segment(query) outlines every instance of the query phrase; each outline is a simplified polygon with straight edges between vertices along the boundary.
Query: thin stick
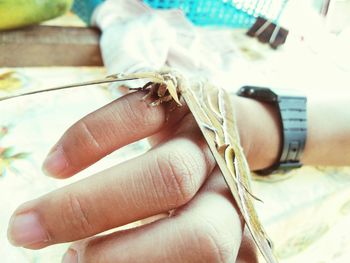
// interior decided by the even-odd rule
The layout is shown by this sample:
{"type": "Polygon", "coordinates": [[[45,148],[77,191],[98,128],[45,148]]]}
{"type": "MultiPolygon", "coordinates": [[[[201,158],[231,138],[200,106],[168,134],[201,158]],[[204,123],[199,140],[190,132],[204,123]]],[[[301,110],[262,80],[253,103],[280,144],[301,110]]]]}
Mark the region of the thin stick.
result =
{"type": "Polygon", "coordinates": [[[91,81],[66,85],[57,87],[40,90],[34,91],[18,94],[2,97],[1,96],[0,101],[2,101],[14,98],[40,93],[65,89],[77,87],[93,85],[99,84],[110,83],[121,81],[126,81],[140,79],[136,77],[118,77],[112,76],[114,77],[108,77],[104,79],[91,81]]]}

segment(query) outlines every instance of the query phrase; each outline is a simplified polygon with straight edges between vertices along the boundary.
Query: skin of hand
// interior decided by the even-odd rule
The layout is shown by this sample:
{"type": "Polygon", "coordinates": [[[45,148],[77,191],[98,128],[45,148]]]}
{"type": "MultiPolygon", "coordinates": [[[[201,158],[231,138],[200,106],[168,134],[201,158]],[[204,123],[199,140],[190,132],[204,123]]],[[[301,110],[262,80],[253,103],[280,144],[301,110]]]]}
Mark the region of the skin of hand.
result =
{"type": "MultiPolygon", "coordinates": [[[[44,164],[45,171],[51,176],[62,179],[72,176],[115,150],[140,139],[148,137],[153,147],[145,154],[21,205],[14,213],[9,223],[8,238],[12,244],[31,249],[39,249],[54,244],[75,241],[64,257],[64,262],[232,262],[257,262],[255,248],[247,233],[243,229],[243,223],[219,170],[215,166],[215,161],[192,116],[185,106],[171,112],[169,120],[165,121],[169,113],[166,106],[151,107],[139,100],[144,94],[139,92],[128,94],[81,119],[69,129],[52,149],[44,164]],[[168,212],[173,211],[171,215],[135,228],[97,236],[94,235],[132,222],[168,212]]],[[[259,169],[270,166],[276,160],[281,142],[277,113],[273,106],[249,99],[233,96],[242,143],[251,169],[259,169]]],[[[304,158],[311,163],[322,161],[319,156],[312,154],[313,145],[319,142],[315,139],[306,144],[304,158]]],[[[309,114],[311,128],[309,132],[315,132],[321,120],[315,117],[318,113],[312,109],[309,114]]],[[[345,154],[349,155],[348,147],[345,154]]]]}
{"type": "MultiPolygon", "coordinates": [[[[169,113],[166,106],[150,107],[139,99],[145,94],[139,92],[126,95],[80,120],[69,129],[52,149],[44,165],[45,172],[57,178],[67,178],[97,161],[118,148],[143,138],[151,136],[152,149],[143,155],[24,204],[17,209],[10,221],[8,236],[12,244],[32,249],[38,249],[58,243],[76,241],[67,252],[64,260],[75,259],[79,262],[230,262],[234,261],[241,245],[243,224],[219,170],[215,166],[215,161],[192,116],[185,106],[171,112],[169,120],[164,121],[169,113]],[[129,230],[121,231],[97,237],[93,236],[104,231],[152,216],[168,212],[174,210],[172,216],[129,230]]],[[[251,248],[253,253],[241,252],[240,259],[256,257],[248,235],[244,235],[246,247],[251,248]]]]}

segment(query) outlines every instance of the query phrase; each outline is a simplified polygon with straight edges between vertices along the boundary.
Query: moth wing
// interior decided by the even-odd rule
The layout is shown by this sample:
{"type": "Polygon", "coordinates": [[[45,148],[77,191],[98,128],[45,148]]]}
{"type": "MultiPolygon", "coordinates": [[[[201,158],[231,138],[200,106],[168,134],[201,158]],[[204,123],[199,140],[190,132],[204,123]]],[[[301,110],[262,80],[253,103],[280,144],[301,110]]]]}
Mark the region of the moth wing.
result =
{"type": "MultiPolygon", "coordinates": [[[[234,137],[230,136],[227,136],[226,140],[234,145],[234,147],[228,145],[225,151],[220,150],[217,148],[215,134],[212,130],[207,129],[203,124],[207,124],[211,113],[206,112],[206,110],[210,110],[210,107],[202,107],[203,101],[199,101],[199,89],[193,83],[192,85],[188,84],[186,88],[182,88],[182,95],[202,132],[230,190],[244,218],[256,244],[267,262],[273,263],[278,262],[274,255],[270,246],[271,243],[268,238],[260,222],[254,206],[252,198],[249,194],[250,188],[250,178],[246,171],[249,171],[243,151],[240,146],[238,132],[234,120],[233,109],[230,115],[227,111],[226,114],[231,116],[226,128],[234,132],[234,137]]],[[[220,101],[214,105],[219,105],[220,101]]],[[[210,102],[213,103],[212,97],[210,102]]],[[[227,93],[223,95],[227,97],[227,93]]],[[[215,111],[214,115],[218,115],[215,111]]],[[[230,108],[225,110],[231,110],[230,108]]]]}

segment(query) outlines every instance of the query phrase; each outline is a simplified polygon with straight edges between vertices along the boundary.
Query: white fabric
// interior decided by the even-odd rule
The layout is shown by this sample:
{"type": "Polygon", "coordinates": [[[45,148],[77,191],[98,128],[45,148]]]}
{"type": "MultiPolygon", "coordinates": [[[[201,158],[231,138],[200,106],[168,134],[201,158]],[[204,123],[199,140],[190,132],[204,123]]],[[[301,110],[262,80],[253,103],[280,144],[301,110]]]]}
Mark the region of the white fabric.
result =
{"type": "Polygon", "coordinates": [[[222,34],[223,31],[214,31],[199,29],[192,25],[179,10],[154,10],[136,0],[106,0],[93,14],[94,23],[102,29],[101,48],[104,62],[110,75],[121,71],[126,73],[147,70],[158,70],[167,65],[180,71],[184,74],[197,77],[204,76],[215,81],[226,80],[228,76],[232,79],[232,70],[230,61],[234,52],[234,48],[227,33],[222,34]]]}

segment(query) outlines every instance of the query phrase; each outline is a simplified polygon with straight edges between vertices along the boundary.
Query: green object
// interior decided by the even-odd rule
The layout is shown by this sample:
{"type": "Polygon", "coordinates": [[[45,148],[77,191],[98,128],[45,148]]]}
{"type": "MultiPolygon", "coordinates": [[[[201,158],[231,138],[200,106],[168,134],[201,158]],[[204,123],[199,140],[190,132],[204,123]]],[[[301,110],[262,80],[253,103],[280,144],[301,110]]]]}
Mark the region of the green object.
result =
{"type": "Polygon", "coordinates": [[[0,30],[4,30],[35,24],[57,17],[67,12],[71,7],[73,0],[0,0],[0,30]]]}

